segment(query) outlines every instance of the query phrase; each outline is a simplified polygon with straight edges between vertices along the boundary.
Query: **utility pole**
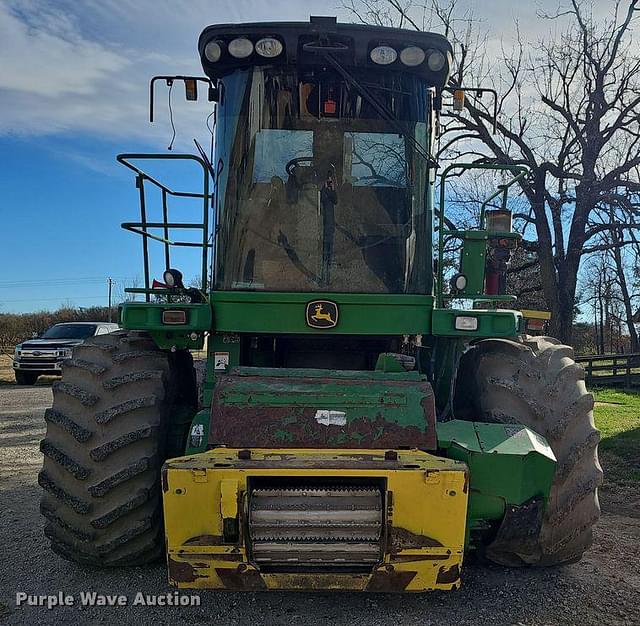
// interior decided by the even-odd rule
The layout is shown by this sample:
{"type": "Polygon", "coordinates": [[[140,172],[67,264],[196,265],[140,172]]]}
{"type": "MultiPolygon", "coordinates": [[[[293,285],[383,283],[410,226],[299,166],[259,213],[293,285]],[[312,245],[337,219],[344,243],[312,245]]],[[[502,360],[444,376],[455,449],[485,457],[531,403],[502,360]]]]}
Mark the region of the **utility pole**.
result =
{"type": "Polygon", "coordinates": [[[112,310],[111,306],[112,300],[112,290],[113,280],[111,277],[107,278],[108,288],[108,308],[109,314],[108,312],[109,317],[108,321],[112,323],[112,310]]]}

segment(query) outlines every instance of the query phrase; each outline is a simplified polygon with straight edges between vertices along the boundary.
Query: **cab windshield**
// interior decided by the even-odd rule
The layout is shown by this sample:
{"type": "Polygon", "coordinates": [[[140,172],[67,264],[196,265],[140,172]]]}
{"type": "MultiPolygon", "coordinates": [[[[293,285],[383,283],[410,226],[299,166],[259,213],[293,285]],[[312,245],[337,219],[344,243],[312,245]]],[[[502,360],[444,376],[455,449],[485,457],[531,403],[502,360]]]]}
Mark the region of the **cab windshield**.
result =
{"type": "Polygon", "coordinates": [[[96,326],[88,324],[61,324],[50,327],[41,337],[43,339],[85,339],[94,335],[96,330],[96,326]]]}
{"type": "Polygon", "coordinates": [[[427,201],[428,164],[427,85],[414,77],[397,73],[357,76],[397,121],[384,120],[360,92],[331,72],[258,67],[236,72],[224,79],[216,136],[218,180],[217,203],[216,288],[225,290],[310,291],[385,293],[429,293],[431,288],[430,236],[431,218],[427,201]]]}

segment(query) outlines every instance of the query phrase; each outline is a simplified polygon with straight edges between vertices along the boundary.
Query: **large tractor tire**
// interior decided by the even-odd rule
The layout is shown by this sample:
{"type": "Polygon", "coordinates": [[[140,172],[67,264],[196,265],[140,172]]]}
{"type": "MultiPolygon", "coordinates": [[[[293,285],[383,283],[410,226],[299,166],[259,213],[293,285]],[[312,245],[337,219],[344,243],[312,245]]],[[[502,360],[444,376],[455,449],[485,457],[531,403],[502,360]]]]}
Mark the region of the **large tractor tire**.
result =
{"type": "Polygon", "coordinates": [[[48,431],[40,444],[45,463],[39,475],[39,483],[44,491],[41,502],[41,511],[46,520],[45,532],[54,551],[68,560],[96,566],[119,566],[140,565],[157,559],[163,552],[162,502],[160,469],[167,455],[169,420],[178,411],[197,402],[191,355],[185,351],[167,353],[159,350],[146,334],[135,332],[118,331],[90,339],[74,349],[73,358],[64,364],[62,380],[53,384],[53,406],[44,413],[48,431]]]}
{"type": "Polygon", "coordinates": [[[478,342],[462,358],[456,386],[458,404],[470,409],[468,417],[480,421],[524,424],[547,439],[557,459],[558,465],[537,543],[523,543],[522,548],[505,550],[499,541],[486,547],[485,555],[492,561],[509,566],[530,565],[549,566],[577,561],[592,542],[592,528],[599,518],[600,512],[597,491],[603,477],[597,454],[600,435],[593,422],[593,396],[586,390],[583,368],[574,362],[573,349],[550,337],[526,337],[518,341],[492,339],[478,342]]]}

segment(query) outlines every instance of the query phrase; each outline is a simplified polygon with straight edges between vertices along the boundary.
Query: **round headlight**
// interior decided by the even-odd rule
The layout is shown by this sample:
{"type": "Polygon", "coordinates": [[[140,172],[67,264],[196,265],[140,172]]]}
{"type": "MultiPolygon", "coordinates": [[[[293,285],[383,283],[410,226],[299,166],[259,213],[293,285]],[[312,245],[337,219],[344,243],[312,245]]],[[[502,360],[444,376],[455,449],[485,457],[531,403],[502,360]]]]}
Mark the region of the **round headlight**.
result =
{"type": "Polygon", "coordinates": [[[220,44],[216,41],[212,41],[207,43],[204,49],[204,55],[207,60],[211,62],[217,62],[220,58],[222,54],[222,48],[220,44]]]}
{"type": "Polygon", "coordinates": [[[452,277],[450,283],[453,289],[457,291],[463,291],[467,287],[468,281],[466,275],[462,274],[463,273],[458,273],[452,277]]]}
{"type": "Polygon", "coordinates": [[[396,61],[398,55],[396,50],[390,46],[382,45],[376,47],[372,49],[370,53],[370,57],[373,62],[377,64],[384,65],[388,65],[396,61]]]}
{"type": "Polygon", "coordinates": [[[251,55],[254,49],[253,44],[249,39],[243,37],[241,38],[237,38],[231,41],[228,45],[228,50],[231,55],[236,58],[245,58],[251,55]]]}
{"type": "Polygon", "coordinates": [[[437,72],[443,69],[445,65],[446,61],[445,55],[441,51],[435,50],[431,50],[428,55],[427,60],[427,65],[431,71],[437,72]]]}
{"type": "Polygon", "coordinates": [[[283,50],[283,46],[281,42],[274,38],[263,38],[258,41],[255,46],[256,52],[261,56],[268,58],[272,58],[278,56],[283,50]]]}
{"type": "Polygon", "coordinates": [[[426,55],[423,49],[419,47],[415,46],[410,46],[403,49],[400,53],[400,59],[403,64],[410,67],[414,67],[420,65],[424,60],[426,55]]]}

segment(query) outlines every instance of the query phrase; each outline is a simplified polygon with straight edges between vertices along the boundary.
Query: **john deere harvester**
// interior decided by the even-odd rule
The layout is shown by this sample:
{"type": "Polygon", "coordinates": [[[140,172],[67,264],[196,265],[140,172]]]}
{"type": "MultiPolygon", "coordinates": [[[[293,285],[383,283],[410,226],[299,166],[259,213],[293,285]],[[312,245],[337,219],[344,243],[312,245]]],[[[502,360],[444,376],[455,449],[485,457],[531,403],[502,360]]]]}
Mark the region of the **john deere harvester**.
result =
{"type": "Polygon", "coordinates": [[[120,306],[121,331],[93,338],[76,349],[55,386],[53,407],[46,412],[42,509],[52,550],[71,561],[101,566],[141,565],[166,555],[170,582],[181,588],[412,591],[458,588],[464,554],[471,552],[507,565],[552,565],[575,561],[589,545],[599,510],[596,492],[601,478],[590,396],[571,349],[548,337],[526,337],[521,313],[507,309],[506,272],[519,236],[513,229],[506,199],[509,186],[526,184],[527,171],[515,165],[457,164],[440,170],[435,157],[440,117],[447,102],[453,48],[442,35],[337,23],[333,18],[312,18],[310,22],[218,25],[205,28],[197,45],[206,77],[157,77],[168,84],[184,81],[189,100],[203,84],[215,111],[215,154],[120,155],[118,159],[135,173],[141,220],[122,225],[142,236],[145,286],[129,290],[142,296],[120,306]],[[456,231],[447,215],[450,177],[488,167],[502,170],[504,183],[482,204],[476,228],[456,231]],[[165,165],[177,162],[199,169],[203,189],[180,192],[142,168],[144,162],[165,165]],[[186,286],[171,254],[178,245],[202,256],[198,287],[186,286]],[[198,386],[191,352],[206,346],[206,373],[198,386]],[[198,219],[176,219],[176,201],[198,203],[198,219]],[[443,254],[449,242],[458,242],[459,262],[453,270],[443,254]],[[162,267],[154,280],[152,247],[160,250],[162,267]]]}

